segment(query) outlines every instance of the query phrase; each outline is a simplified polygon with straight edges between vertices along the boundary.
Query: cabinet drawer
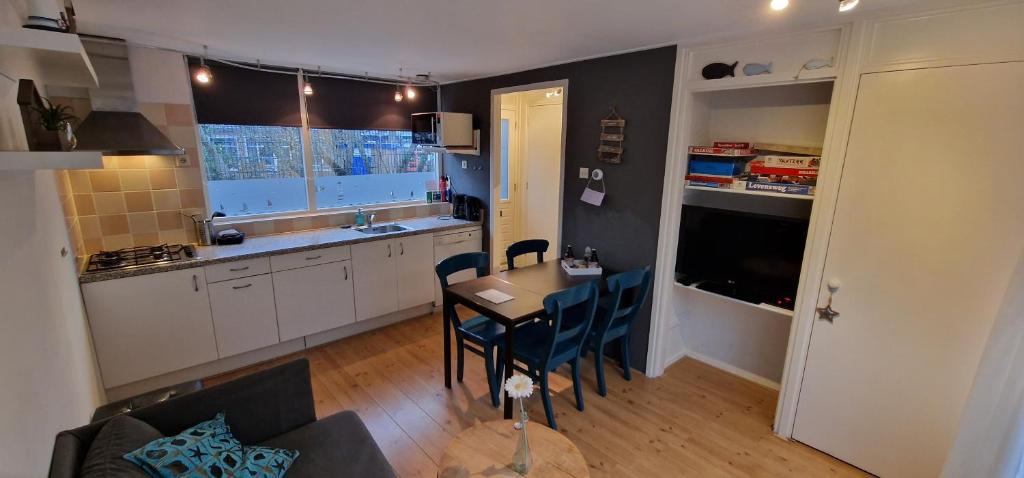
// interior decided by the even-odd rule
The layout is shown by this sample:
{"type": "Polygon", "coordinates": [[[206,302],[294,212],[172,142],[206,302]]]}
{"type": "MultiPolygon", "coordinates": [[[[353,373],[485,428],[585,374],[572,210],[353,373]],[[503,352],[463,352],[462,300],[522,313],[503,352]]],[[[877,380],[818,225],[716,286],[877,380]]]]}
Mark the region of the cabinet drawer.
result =
{"type": "Polygon", "coordinates": [[[209,293],[216,339],[219,357],[222,358],[279,343],[278,326],[275,306],[273,282],[269,274],[210,284],[209,293]]]}
{"type": "Polygon", "coordinates": [[[206,266],[204,268],[208,284],[218,282],[268,273],[270,272],[270,261],[268,257],[259,257],[256,258],[206,266]]]}
{"type": "Polygon", "coordinates": [[[326,248],[294,253],[271,256],[270,261],[272,271],[276,272],[310,266],[350,259],[351,255],[350,246],[342,246],[340,247],[326,248]]]}

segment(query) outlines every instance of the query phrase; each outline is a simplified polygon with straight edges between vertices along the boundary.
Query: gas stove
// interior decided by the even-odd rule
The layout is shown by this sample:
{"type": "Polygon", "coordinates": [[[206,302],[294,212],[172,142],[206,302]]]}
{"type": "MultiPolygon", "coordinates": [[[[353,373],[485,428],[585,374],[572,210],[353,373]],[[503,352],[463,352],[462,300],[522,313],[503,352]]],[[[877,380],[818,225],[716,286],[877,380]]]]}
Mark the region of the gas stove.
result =
{"type": "Polygon", "coordinates": [[[85,273],[91,273],[176,262],[195,258],[195,248],[191,245],[164,245],[128,248],[112,251],[103,251],[91,255],[86,266],[85,273]]]}

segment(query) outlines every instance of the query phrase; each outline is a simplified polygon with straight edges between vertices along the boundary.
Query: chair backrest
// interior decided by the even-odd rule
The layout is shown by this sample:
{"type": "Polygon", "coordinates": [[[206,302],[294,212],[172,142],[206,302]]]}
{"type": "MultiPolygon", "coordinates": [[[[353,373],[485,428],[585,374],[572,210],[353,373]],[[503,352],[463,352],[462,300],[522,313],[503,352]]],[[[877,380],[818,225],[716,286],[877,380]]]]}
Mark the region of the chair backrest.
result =
{"type": "Polygon", "coordinates": [[[634,319],[644,304],[650,288],[652,274],[649,265],[643,268],[632,270],[609,276],[607,280],[609,295],[611,299],[609,303],[608,315],[601,324],[602,330],[596,331],[602,336],[611,326],[629,325],[634,319]]]}
{"type": "Polygon", "coordinates": [[[542,263],[544,252],[548,251],[549,241],[542,239],[527,239],[512,244],[507,248],[506,253],[507,262],[509,270],[515,269],[514,258],[525,254],[536,253],[538,263],[542,263]]]}
{"type": "MultiPolygon", "coordinates": [[[[471,252],[454,255],[441,261],[435,266],[435,272],[443,290],[449,287],[449,277],[453,274],[466,270],[472,269],[476,269],[476,277],[482,277],[489,274],[489,257],[487,253],[481,252],[471,252]]],[[[442,304],[442,313],[451,320],[456,327],[461,327],[461,322],[457,315],[454,306],[446,301],[442,304]]]]}
{"type": "Polygon", "coordinates": [[[550,294],[543,301],[550,328],[546,358],[543,363],[546,368],[554,359],[560,359],[559,363],[574,356],[579,357],[584,342],[589,333],[597,308],[599,293],[596,283],[592,281],[574,287],[550,294]]]}

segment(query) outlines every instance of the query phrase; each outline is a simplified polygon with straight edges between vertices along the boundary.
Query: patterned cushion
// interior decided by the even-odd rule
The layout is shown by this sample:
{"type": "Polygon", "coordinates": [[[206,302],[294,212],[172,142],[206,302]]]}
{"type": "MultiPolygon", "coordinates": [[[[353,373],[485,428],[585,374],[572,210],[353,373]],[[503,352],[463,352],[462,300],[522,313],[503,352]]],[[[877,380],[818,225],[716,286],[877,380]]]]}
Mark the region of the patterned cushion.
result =
{"type": "Polygon", "coordinates": [[[124,455],[125,459],[139,466],[152,477],[173,478],[187,476],[220,477],[274,478],[283,476],[287,469],[298,455],[297,451],[281,450],[258,447],[245,448],[231,433],[222,412],[213,419],[194,426],[173,437],[168,437],[155,440],[139,449],[124,455]]]}

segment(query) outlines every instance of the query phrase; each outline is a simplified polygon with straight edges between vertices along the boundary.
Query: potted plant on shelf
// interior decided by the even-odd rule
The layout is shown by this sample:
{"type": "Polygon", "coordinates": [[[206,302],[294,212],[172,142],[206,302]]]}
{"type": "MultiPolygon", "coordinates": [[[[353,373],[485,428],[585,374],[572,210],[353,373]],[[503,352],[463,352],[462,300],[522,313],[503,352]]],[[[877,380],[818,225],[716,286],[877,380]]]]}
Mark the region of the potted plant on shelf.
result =
{"type": "Polygon", "coordinates": [[[38,105],[31,106],[32,110],[38,115],[38,125],[45,130],[36,139],[36,146],[38,150],[49,151],[69,151],[74,149],[77,143],[72,128],[72,121],[79,119],[74,115],[72,106],[55,104],[48,98],[43,97],[38,105]]]}

